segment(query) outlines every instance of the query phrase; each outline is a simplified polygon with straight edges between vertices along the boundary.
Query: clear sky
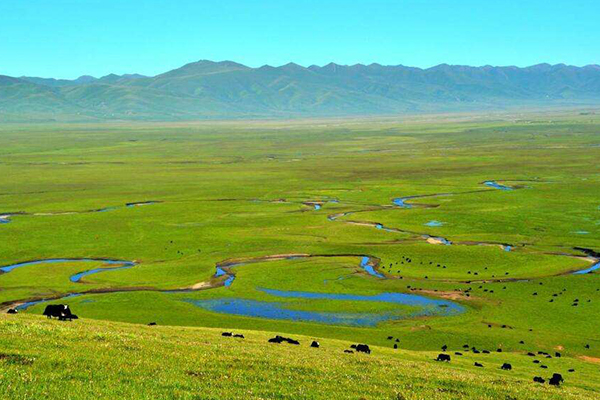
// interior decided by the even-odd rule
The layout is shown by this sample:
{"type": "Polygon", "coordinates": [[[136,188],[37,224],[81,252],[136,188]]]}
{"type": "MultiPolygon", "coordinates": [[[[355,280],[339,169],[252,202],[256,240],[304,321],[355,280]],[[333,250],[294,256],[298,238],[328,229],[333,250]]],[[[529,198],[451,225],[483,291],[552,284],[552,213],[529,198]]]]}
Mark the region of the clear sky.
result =
{"type": "Polygon", "coordinates": [[[85,74],[100,76],[110,73],[138,73],[154,75],[200,59],[236,61],[250,66],[279,65],[292,61],[305,66],[313,64],[322,65],[332,61],[342,64],[371,63],[428,67],[442,63],[474,65],[509,65],[526,66],[543,62],[579,65],[600,64],[600,0],[0,0],[0,75],[72,78],[85,74]]]}

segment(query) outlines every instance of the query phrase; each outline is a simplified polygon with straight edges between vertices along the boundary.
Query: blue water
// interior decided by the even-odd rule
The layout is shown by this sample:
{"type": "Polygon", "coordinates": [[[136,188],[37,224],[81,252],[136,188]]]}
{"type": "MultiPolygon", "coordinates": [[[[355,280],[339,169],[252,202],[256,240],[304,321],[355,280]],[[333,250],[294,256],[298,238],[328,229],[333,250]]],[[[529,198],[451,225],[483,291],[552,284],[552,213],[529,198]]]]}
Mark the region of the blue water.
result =
{"type": "Polygon", "coordinates": [[[316,210],[320,210],[322,207],[322,205],[318,204],[314,204],[314,209],[316,210]]]}
{"type": "Polygon", "coordinates": [[[217,313],[282,320],[287,320],[307,322],[313,322],[338,325],[365,326],[374,326],[381,322],[392,319],[393,315],[385,314],[351,313],[329,312],[317,312],[286,309],[283,304],[274,302],[268,302],[232,298],[228,299],[200,300],[187,299],[183,300],[198,307],[217,313]]]}
{"type": "Polygon", "coordinates": [[[93,273],[103,272],[109,270],[120,268],[128,268],[134,266],[135,263],[128,261],[117,260],[101,259],[90,259],[86,258],[76,259],[70,259],[67,258],[63,259],[54,259],[38,260],[19,263],[14,264],[2,267],[0,267],[0,271],[7,273],[17,268],[41,264],[63,263],[84,262],[92,262],[116,265],[114,264],[122,265],[122,267],[112,268],[100,268],[88,271],[81,272],[75,275],[70,278],[72,282],[76,282],[83,276],[89,275],[93,273]],[[81,275],[78,279],[74,280],[75,276],[81,275]]]}
{"type": "Polygon", "coordinates": [[[399,198],[394,198],[392,201],[396,206],[404,208],[410,208],[413,207],[409,204],[408,204],[404,202],[410,198],[411,197],[403,197],[399,198]]]}
{"type": "Polygon", "coordinates": [[[37,304],[53,301],[63,300],[63,299],[75,297],[83,295],[80,293],[73,293],[63,297],[60,299],[44,299],[33,301],[27,302],[19,305],[14,308],[19,311],[23,311],[37,304]]]}
{"type": "Polygon", "coordinates": [[[513,190],[512,188],[504,185],[499,184],[495,181],[486,181],[482,183],[487,186],[502,190],[513,190]]]}
{"type": "Polygon", "coordinates": [[[365,326],[373,326],[385,321],[403,318],[412,318],[420,316],[445,315],[453,315],[464,311],[463,307],[450,301],[431,299],[422,296],[398,293],[382,293],[377,295],[369,296],[342,294],[284,291],[268,289],[258,289],[268,294],[283,298],[322,300],[385,302],[418,307],[420,309],[403,316],[392,313],[358,313],[336,312],[318,312],[302,310],[294,310],[286,308],[286,304],[275,302],[269,302],[231,298],[227,299],[198,300],[184,299],[184,301],[213,312],[245,316],[282,320],[288,320],[340,325],[365,326]]]}
{"type": "Polygon", "coordinates": [[[225,280],[224,285],[224,286],[229,287],[233,282],[235,278],[235,276],[233,275],[231,276],[230,276],[225,280]]]}
{"type": "Polygon", "coordinates": [[[503,248],[504,250],[509,252],[512,251],[512,246],[508,245],[503,245],[503,248]]]}
{"type": "Polygon", "coordinates": [[[10,219],[6,218],[0,218],[0,224],[6,224],[11,222],[10,219]]]}
{"type": "Polygon", "coordinates": [[[273,289],[258,288],[260,291],[277,297],[290,298],[315,299],[320,300],[325,299],[330,300],[353,301],[382,302],[413,306],[433,306],[442,307],[447,312],[457,311],[460,312],[464,310],[459,304],[444,300],[429,298],[424,296],[401,293],[382,293],[375,295],[362,295],[331,293],[308,292],[300,291],[285,291],[273,289]]]}
{"type": "Polygon", "coordinates": [[[424,224],[424,225],[432,227],[438,227],[444,225],[444,223],[436,220],[432,220],[424,224]]]}
{"type": "Polygon", "coordinates": [[[591,266],[591,267],[584,270],[573,272],[573,274],[586,274],[593,271],[598,270],[600,269],[600,262],[597,262],[597,263],[591,266]]]}
{"type": "Polygon", "coordinates": [[[371,275],[380,278],[384,278],[386,277],[382,274],[376,271],[373,266],[369,264],[370,258],[367,256],[363,256],[360,263],[360,267],[361,267],[371,275]]]}
{"type": "Polygon", "coordinates": [[[71,282],[79,282],[83,277],[102,272],[105,272],[113,270],[127,269],[136,265],[132,262],[121,262],[119,263],[107,263],[110,264],[125,264],[119,267],[99,268],[93,269],[77,273],[73,275],[69,278],[71,282]]]}

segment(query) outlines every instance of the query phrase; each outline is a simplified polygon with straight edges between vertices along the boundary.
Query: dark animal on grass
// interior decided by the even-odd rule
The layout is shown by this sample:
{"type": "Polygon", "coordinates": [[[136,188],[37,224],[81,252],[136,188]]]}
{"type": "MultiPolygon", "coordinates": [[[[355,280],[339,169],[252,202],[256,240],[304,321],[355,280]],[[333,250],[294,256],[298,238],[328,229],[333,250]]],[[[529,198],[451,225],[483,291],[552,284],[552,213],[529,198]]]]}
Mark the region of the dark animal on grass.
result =
{"type": "Polygon", "coordinates": [[[489,354],[491,353],[487,350],[482,350],[482,353],[485,354],[489,354]]]}
{"type": "Polygon", "coordinates": [[[444,354],[439,354],[435,360],[435,361],[446,362],[450,362],[451,360],[451,359],[450,355],[444,354]]]}
{"type": "Polygon", "coordinates": [[[508,363],[504,363],[501,367],[502,370],[512,370],[512,365],[508,363]]]}
{"type": "Polygon", "coordinates": [[[281,343],[286,342],[290,344],[298,345],[300,344],[299,341],[290,338],[286,338],[279,335],[278,335],[274,338],[272,338],[267,341],[270,343],[281,343]]]}
{"type": "Polygon", "coordinates": [[[233,335],[233,333],[231,332],[223,332],[222,335],[224,337],[232,337],[233,335]]]}
{"type": "Polygon", "coordinates": [[[561,353],[557,352],[555,352],[555,357],[561,358],[559,357],[561,357],[561,353]]]}
{"type": "Polygon", "coordinates": [[[244,339],[245,338],[243,334],[234,334],[233,337],[236,338],[240,338],[244,339]]]}
{"type": "Polygon", "coordinates": [[[454,354],[460,356],[464,355],[463,354],[459,352],[455,352],[454,354]]]}
{"type": "Polygon", "coordinates": [[[396,349],[398,348],[398,345],[396,344],[394,344],[393,348],[396,349]]]}
{"type": "Polygon", "coordinates": [[[535,354],[531,352],[528,352],[527,355],[530,356],[535,357],[535,354]]]}
{"type": "Polygon", "coordinates": [[[541,377],[540,377],[537,376],[533,378],[533,381],[539,383],[543,383],[541,384],[545,383],[545,379],[544,379],[541,377]]]}
{"type": "Polygon", "coordinates": [[[320,346],[319,342],[315,341],[311,341],[313,342],[311,343],[310,347],[315,348],[319,348],[320,346]]]}
{"type": "Polygon", "coordinates": [[[17,314],[18,312],[18,310],[14,309],[12,309],[12,308],[8,310],[7,313],[8,314],[17,314]]]}
{"type": "Polygon", "coordinates": [[[148,326],[155,326],[158,324],[155,322],[152,322],[148,323],[148,326]]]}
{"type": "Polygon", "coordinates": [[[545,365],[541,365],[539,366],[543,369],[547,369],[548,367],[545,365]]]}
{"type": "Polygon", "coordinates": [[[447,345],[443,345],[441,348],[443,352],[444,351],[445,352],[447,350],[448,346],[447,345]]]}
{"type": "Polygon", "coordinates": [[[62,321],[77,319],[79,318],[72,313],[68,305],[61,304],[59,305],[47,305],[43,314],[49,318],[55,317],[62,321]]]}
{"type": "Polygon", "coordinates": [[[483,365],[477,362],[476,363],[475,361],[474,366],[479,367],[483,367],[483,365]]]}
{"type": "Polygon", "coordinates": [[[344,353],[354,354],[352,353],[355,353],[351,350],[344,350],[344,353]]]}
{"type": "Polygon", "coordinates": [[[575,372],[575,369],[569,369],[568,372],[575,372]]]}
{"type": "Polygon", "coordinates": [[[372,353],[368,345],[364,344],[357,344],[355,348],[357,352],[362,352],[368,354],[372,353]]]}
{"type": "Polygon", "coordinates": [[[552,377],[549,380],[549,384],[552,385],[556,386],[560,386],[561,383],[565,381],[564,380],[561,374],[555,373],[554,373],[552,377]]]}

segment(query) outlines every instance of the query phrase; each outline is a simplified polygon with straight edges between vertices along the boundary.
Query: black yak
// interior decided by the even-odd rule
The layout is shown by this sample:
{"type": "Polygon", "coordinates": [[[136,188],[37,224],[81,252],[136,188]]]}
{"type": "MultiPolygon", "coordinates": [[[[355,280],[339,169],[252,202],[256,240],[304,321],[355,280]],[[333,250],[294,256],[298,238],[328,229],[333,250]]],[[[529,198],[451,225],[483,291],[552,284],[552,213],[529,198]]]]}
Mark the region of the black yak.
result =
{"type": "Polygon", "coordinates": [[[552,385],[556,386],[560,386],[561,383],[565,381],[564,380],[561,374],[555,373],[554,373],[552,377],[549,380],[549,384],[552,385]]]}
{"type": "Polygon", "coordinates": [[[364,344],[357,344],[355,348],[357,352],[362,352],[368,354],[372,353],[368,345],[364,344]]]}
{"type": "Polygon", "coordinates": [[[77,319],[79,318],[72,313],[68,305],[60,304],[58,305],[47,305],[43,313],[43,314],[49,318],[55,317],[62,321],[77,319]]]}

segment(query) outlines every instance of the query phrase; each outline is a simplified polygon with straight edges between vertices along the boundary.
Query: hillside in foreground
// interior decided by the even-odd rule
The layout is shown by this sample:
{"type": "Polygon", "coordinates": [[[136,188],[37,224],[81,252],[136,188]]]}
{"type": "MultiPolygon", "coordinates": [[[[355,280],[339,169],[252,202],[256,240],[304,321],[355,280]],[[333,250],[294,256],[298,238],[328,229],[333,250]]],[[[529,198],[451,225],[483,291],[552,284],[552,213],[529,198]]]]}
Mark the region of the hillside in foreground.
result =
{"type": "Polygon", "coordinates": [[[310,348],[313,338],[294,335],[300,342],[299,346],[267,343],[274,333],[243,330],[246,339],[223,337],[218,329],[147,326],[84,319],[70,323],[21,314],[0,316],[0,391],[5,399],[238,399],[249,398],[282,399],[594,399],[600,387],[597,381],[585,380],[586,368],[591,372],[593,365],[564,357],[555,368],[561,371],[568,365],[577,365],[578,375],[565,376],[565,384],[558,388],[531,382],[533,374],[549,377],[555,370],[542,371],[535,369],[528,357],[517,353],[466,354],[462,357],[453,355],[450,364],[432,361],[439,352],[418,352],[371,346],[372,354],[343,353],[352,343],[333,339],[319,339],[321,348],[310,348]],[[511,363],[513,371],[503,371],[498,368],[505,362],[511,363]],[[483,370],[473,366],[475,360],[483,365],[483,370]]]}

